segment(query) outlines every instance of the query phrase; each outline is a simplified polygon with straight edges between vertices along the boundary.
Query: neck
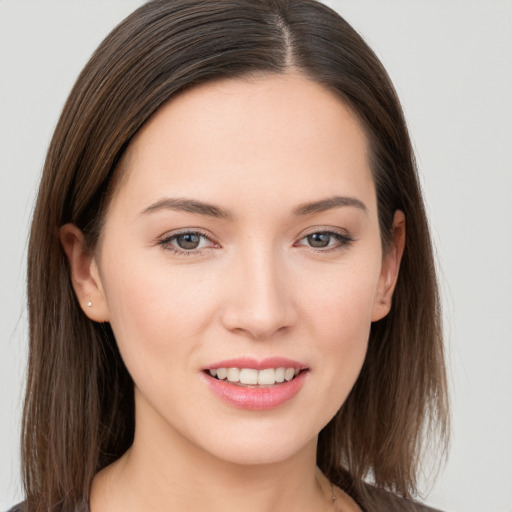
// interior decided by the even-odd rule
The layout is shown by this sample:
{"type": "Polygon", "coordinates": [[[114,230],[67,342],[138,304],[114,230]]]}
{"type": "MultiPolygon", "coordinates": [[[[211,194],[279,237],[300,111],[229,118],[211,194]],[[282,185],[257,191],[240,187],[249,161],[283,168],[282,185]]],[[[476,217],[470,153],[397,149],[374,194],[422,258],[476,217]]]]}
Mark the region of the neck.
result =
{"type": "Polygon", "coordinates": [[[205,510],[212,512],[243,512],[309,511],[325,510],[329,499],[329,484],[316,472],[316,437],[287,459],[256,464],[241,464],[219,458],[207,452],[162,421],[150,422],[136,420],[137,427],[133,445],[123,457],[97,475],[91,491],[91,512],[108,512],[112,510],[150,510],[154,512],[205,510]]]}

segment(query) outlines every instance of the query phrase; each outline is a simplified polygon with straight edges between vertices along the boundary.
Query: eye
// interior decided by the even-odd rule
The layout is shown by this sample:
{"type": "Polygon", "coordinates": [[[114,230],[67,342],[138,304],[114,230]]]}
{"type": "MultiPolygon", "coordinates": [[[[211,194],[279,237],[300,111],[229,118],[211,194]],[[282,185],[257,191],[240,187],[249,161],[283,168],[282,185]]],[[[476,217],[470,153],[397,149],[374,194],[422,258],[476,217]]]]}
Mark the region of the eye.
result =
{"type": "Polygon", "coordinates": [[[182,249],[186,250],[190,250],[197,249],[200,245],[203,237],[197,233],[186,233],[175,236],[174,240],[178,246],[182,249]]]}
{"type": "Polygon", "coordinates": [[[331,231],[319,231],[308,234],[297,242],[296,245],[301,246],[307,246],[319,250],[329,250],[348,246],[353,242],[353,238],[349,235],[331,231]]]}
{"type": "Polygon", "coordinates": [[[179,254],[192,254],[201,252],[201,250],[215,247],[217,244],[201,232],[191,231],[186,231],[184,232],[176,233],[166,237],[159,241],[159,243],[164,249],[173,251],[179,254]]]}

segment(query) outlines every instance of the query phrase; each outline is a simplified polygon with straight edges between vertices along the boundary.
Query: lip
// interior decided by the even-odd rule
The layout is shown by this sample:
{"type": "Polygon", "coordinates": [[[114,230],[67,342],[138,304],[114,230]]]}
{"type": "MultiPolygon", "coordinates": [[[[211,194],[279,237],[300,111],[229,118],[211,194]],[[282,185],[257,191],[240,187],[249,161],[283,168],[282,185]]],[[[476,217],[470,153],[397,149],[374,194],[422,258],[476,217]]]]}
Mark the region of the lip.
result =
{"type": "Polygon", "coordinates": [[[239,358],[219,361],[209,365],[203,368],[203,371],[220,368],[246,368],[259,370],[271,368],[277,368],[281,367],[288,368],[293,368],[297,370],[303,370],[308,368],[307,366],[297,361],[281,357],[271,357],[260,360],[248,357],[239,358]]]}
{"type": "Polygon", "coordinates": [[[307,370],[307,366],[289,359],[276,357],[259,360],[248,358],[242,358],[219,361],[203,369],[202,377],[212,392],[223,401],[229,405],[242,409],[260,411],[277,408],[295,397],[300,391],[305,382],[308,371],[302,371],[292,380],[266,387],[246,387],[211,377],[208,373],[208,369],[223,368],[250,368],[259,370],[269,368],[276,368],[280,367],[291,368],[298,370],[307,370]]]}

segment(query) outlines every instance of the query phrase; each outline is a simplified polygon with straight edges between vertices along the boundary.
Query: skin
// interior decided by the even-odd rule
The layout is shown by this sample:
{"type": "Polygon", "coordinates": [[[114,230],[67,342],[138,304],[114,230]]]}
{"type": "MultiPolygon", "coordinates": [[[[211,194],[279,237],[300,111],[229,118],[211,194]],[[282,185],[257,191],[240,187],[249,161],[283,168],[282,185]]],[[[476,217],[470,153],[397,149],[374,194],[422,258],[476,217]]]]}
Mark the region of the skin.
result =
{"type": "MultiPolygon", "coordinates": [[[[382,254],[374,184],[368,162],[367,139],[357,119],[333,93],[297,73],[225,81],[203,84],[172,99],[153,116],[134,139],[122,161],[98,245],[92,253],[84,249],[81,230],[70,224],[61,227],[61,240],[70,262],[74,287],[85,313],[94,321],[111,323],[122,355],[135,384],[136,430],[133,447],[118,461],[95,476],[91,493],[91,512],[121,510],[299,511],[330,510],[328,482],[314,470],[317,435],[342,405],[359,374],[365,356],[371,323],[388,314],[404,245],[405,223],[402,212],[396,212],[393,242],[386,254],[382,254]],[[279,407],[265,411],[241,410],[223,402],[205,385],[202,370],[218,360],[247,356],[259,359],[278,355],[302,362],[309,370],[299,395],[279,407]],[[229,213],[221,217],[176,209],[149,207],[166,197],[191,199],[214,205],[229,213]],[[343,205],[297,215],[299,206],[337,197],[351,197],[365,206],[343,205]],[[175,234],[184,230],[203,233],[198,249],[180,249],[175,234]],[[320,232],[326,247],[312,247],[310,234],[320,232]]],[[[358,510],[357,505],[337,488],[339,509],[358,510]]]]}

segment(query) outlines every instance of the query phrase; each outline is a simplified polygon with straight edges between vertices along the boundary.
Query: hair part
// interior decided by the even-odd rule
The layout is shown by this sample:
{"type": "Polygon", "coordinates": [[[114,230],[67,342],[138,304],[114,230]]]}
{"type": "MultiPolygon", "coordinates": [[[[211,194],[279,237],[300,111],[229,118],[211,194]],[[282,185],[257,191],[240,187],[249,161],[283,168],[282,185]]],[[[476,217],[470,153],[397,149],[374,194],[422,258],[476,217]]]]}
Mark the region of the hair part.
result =
{"type": "Polygon", "coordinates": [[[142,6],[114,29],[93,55],[74,85],[56,128],[46,160],[31,229],[28,261],[29,363],[22,431],[22,462],[28,510],[72,510],[87,504],[93,475],[118,458],[130,447],[134,432],[133,383],[123,363],[110,326],[92,322],[82,313],[71,284],[68,262],[59,241],[58,228],[71,221],[84,232],[86,246],[93,250],[99,239],[115,172],[127,147],[140,128],[167,100],[184,90],[212,80],[297,71],[335,92],[353,110],[365,129],[369,141],[371,165],[376,187],[380,229],[384,249],[390,240],[394,211],[403,210],[407,223],[407,241],[390,315],[372,325],[367,355],[362,371],[346,402],[320,434],[316,461],[327,477],[347,490],[353,485],[364,493],[363,479],[371,477],[376,485],[407,497],[414,495],[424,436],[446,441],[448,431],[447,392],[439,300],[432,246],[410,140],[396,93],[381,63],[359,35],[336,12],[313,0],[154,0],[142,6]]]}

